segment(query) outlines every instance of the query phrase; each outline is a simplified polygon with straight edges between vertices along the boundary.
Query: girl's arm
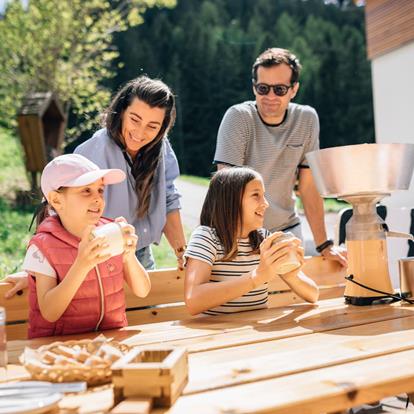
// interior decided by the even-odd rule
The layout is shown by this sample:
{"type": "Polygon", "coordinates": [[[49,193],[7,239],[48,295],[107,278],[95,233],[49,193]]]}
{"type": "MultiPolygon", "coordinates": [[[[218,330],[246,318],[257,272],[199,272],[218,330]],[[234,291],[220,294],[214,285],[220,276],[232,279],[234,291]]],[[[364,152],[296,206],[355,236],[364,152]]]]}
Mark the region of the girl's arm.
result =
{"type": "MultiPolygon", "coordinates": [[[[292,249],[296,249],[299,257],[303,257],[303,250],[298,239],[287,240],[277,243],[273,243],[280,235],[280,233],[274,233],[265,239],[260,246],[260,261],[258,267],[252,271],[242,276],[233,278],[234,280],[216,283],[209,283],[212,265],[205,262],[189,257],[187,262],[185,284],[185,301],[189,312],[193,315],[223,304],[230,300],[237,298],[250,291],[267,282],[277,275],[277,269],[284,261],[286,256],[292,249]]],[[[308,287],[308,278],[302,274],[304,277],[298,277],[290,274],[287,278],[295,287],[296,294],[304,293],[306,300],[315,298],[314,291],[309,293],[310,287],[307,291],[304,286],[308,287]]],[[[316,297],[313,301],[317,301],[317,287],[313,284],[316,288],[316,297]]]]}
{"type": "Polygon", "coordinates": [[[318,299],[319,295],[319,291],[318,287],[314,281],[307,276],[300,270],[295,270],[293,271],[281,276],[281,277],[298,296],[310,303],[315,303],[318,299]]]}
{"type": "Polygon", "coordinates": [[[61,283],[57,284],[57,280],[48,276],[37,273],[33,274],[36,278],[36,283],[37,297],[40,310],[43,317],[50,322],[54,322],[60,318],[67,308],[90,270],[98,264],[104,262],[109,259],[110,254],[102,255],[99,253],[107,247],[102,236],[89,240],[90,231],[96,226],[88,226],[84,232],[78,250],[78,254],[75,261],[64,278],[61,283]]]}
{"type": "Polygon", "coordinates": [[[211,273],[212,266],[205,262],[189,257],[187,261],[185,276],[185,302],[188,310],[191,315],[197,314],[220,305],[243,295],[256,287],[252,273],[250,272],[233,280],[216,283],[209,282],[211,273]]]}
{"type": "Polygon", "coordinates": [[[123,255],[123,263],[124,277],[126,282],[136,296],[141,297],[146,297],[150,291],[151,285],[148,273],[137,259],[135,254],[138,240],[138,237],[135,233],[135,229],[132,225],[128,224],[123,217],[118,217],[114,221],[123,223],[122,229],[125,245],[125,249],[123,255]]]}
{"type": "MultiPolygon", "coordinates": [[[[314,303],[318,300],[319,294],[319,289],[315,282],[303,273],[300,268],[292,271],[283,275],[279,275],[289,286],[295,293],[303,299],[309,302],[314,303]]],[[[282,246],[284,244],[295,250],[296,255],[299,259],[303,266],[304,260],[304,250],[299,239],[295,238],[290,239],[279,242],[282,246]]],[[[276,239],[280,233],[276,232],[270,237],[276,235],[276,239]]]]}
{"type": "Polygon", "coordinates": [[[146,297],[151,289],[151,283],[147,272],[139,262],[134,254],[124,259],[124,272],[125,280],[128,285],[136,296],[141,297],[146,297]]]}

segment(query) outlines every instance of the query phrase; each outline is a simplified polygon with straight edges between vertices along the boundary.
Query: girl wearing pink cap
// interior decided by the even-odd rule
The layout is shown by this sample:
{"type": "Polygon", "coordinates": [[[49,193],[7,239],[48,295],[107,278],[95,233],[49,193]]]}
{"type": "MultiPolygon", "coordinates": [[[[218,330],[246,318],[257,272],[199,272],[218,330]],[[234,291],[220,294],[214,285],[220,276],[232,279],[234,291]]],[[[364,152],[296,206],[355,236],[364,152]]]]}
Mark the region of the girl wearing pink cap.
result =
{"type": "Polygon", "coordinates": [[[134,227],[126,223],[123,218],[116,218],[115,222],[123,222],[121,228],[124,241],[124,253],[113,256],[107,252],[108,245],[106,237],[95,237],[90,233],[97,227],[113,221],[102,217],[105,205],[104,190],[106,185],[118,183],[125,179],[125,174],[119,169],[101,169],[83,156],[75,154],[58,156],[46,166],[42,174],[41,186],[45,201],[42,209],[37,216],[37,231],[30,241],[22,268],[29,273],[29,338],[81,333],[91,331],[119,328],[127,325],[123,285],[125,280],[137,296],[145,297],[151,288],[148,275],[135,256],[137,240],[134,227]]]}
{"type": "MultiPolygon", "coordinates": [[[[126,179],[116,186],[110,186],[105,192],[105,216],[112,218],[122,216],[135,228],[135,232],[140,235],[136,248],[136,256],[145,269],[150,270],[155,269],[155,263],[151,248],[151,244],[158,244],[164,234],[175,254],[179,269],[184,267],[184,254],[186,243],[180,212],[180,195],[175,185],[175,181],[179,175],[179,169],[177,159],[167,137],[174,123],[176,110],[174,95],[168,86],[160,80],[140,76],[124,85],[114,97],[105,113],[104,127],[100,129],[88,140],[75,149],[75,153],[82,155],[103,169],[120,169],[126,174],[126,179]]],[[[9,276],[4,280],[14,285],[4,296],[11,297],[18,291],[27,287],[27,276],[24,271],[9,276]]]]}

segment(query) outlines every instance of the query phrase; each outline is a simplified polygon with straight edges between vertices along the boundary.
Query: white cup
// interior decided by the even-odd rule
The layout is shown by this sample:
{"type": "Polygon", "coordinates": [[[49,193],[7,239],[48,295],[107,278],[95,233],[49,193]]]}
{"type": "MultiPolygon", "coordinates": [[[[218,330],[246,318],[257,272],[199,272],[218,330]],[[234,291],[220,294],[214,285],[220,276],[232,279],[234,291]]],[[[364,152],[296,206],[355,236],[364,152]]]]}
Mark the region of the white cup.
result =
{"type": "Polygon", "coordinates": [[[101,251],[100,255],[105,255],[109,253],[112,256],[110,257],[122,254],[125,249],[125,242],[122,229],[125,223],[119,222],[112,222],[96,228],[91,232],[94,237],[100,237],[104,236],[109,246],[101,251]]]}
{"type": "MultiPolygon", "coordinates": [[[[295,250],[291,249],[277,268],[277,274],[285,274],[290,272],[300,267],[301,263],[299,259],[295,250]]],[[[295,237],[291,232],[287,232],[282,234],[276,239],[275,239],[273,243],[278,243],[278,242],[294,238],[295,237]]]]}

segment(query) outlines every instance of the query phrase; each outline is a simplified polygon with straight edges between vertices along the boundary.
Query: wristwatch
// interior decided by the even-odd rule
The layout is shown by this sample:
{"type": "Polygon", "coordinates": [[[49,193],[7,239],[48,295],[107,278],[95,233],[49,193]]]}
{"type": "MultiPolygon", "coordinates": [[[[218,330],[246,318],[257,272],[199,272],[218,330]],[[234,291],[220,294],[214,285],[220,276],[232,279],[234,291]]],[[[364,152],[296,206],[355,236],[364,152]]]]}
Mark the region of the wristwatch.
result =
{"type": "Polygon", "coordinates": [[[318,253],[320,253],[325,249],[328,247],[333,245],[334,243],[332,239],[327,239],[327,240],[319,245],[315,248],[318,253]]]}

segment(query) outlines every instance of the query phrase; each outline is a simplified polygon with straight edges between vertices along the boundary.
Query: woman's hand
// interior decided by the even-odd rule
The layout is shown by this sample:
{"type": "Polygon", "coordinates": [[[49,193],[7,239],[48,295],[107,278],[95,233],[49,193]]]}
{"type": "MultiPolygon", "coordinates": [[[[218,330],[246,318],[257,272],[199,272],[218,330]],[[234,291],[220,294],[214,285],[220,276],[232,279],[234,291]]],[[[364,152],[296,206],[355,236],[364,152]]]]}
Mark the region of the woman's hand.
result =
{"type": "Polygon", "coordinates": [[[74,265],[79,266],[82,270],[86,270],[88,272],[92,269],[97,265],[106,261],[111,257],[110,253],[104,254],[103,251],[105,249],[109,246],[104,236],[98,237],[93,237],[91,233],[96,226],[90,225],[85,228],[85,229],[78,247],[78,253],[74,265]]]}
{"type": "Polygon", "coordinates": [[[18,291],[22,291],[28,287],[28,276],[27,272],[23,271],[12,274],[6,276],[6,277],[2,282],[10,283],[14,285],[11,289],[6,292],[4,296],[7,300],[8,299],[14,296],[18,291]]]}
{"type": "Polygon", "coordinates": [[[122,224],[121,228],[122,230],[124,241],[124,251],[123,256],[126,261],[129,257],[134,257],[136,253],[138,240],[138,236],[136,235],[134,226],[128,224],[124,217],[116,217],[115,222],[122,224]]]}
{"type": "MultiPolygon", "coordinates": [[[[289,254],[293,251],[300,262],[302,267],[304,260],[304,250],[301,246],[301,241],[295,237],[281,239],[280,241],[276,240],[284,233],[280,232],[275,232],[266,238],[260,245],[260,260],[258,268],[253,272],[252,276],[255,287],[267,282],[278,274],[278,268],[286,259],[289,254]]],[[[300,267],[294,271],[297,272],[300,268],[300,267]]]]}
{"type": "Polygon", "coordinates": [[[175,249],[174,250],[177,260],[177,266],[179,270],[184,270],[186,263],[185,256],[184,258],[185,251],[187,246],[182,246],[175,249]]]}

